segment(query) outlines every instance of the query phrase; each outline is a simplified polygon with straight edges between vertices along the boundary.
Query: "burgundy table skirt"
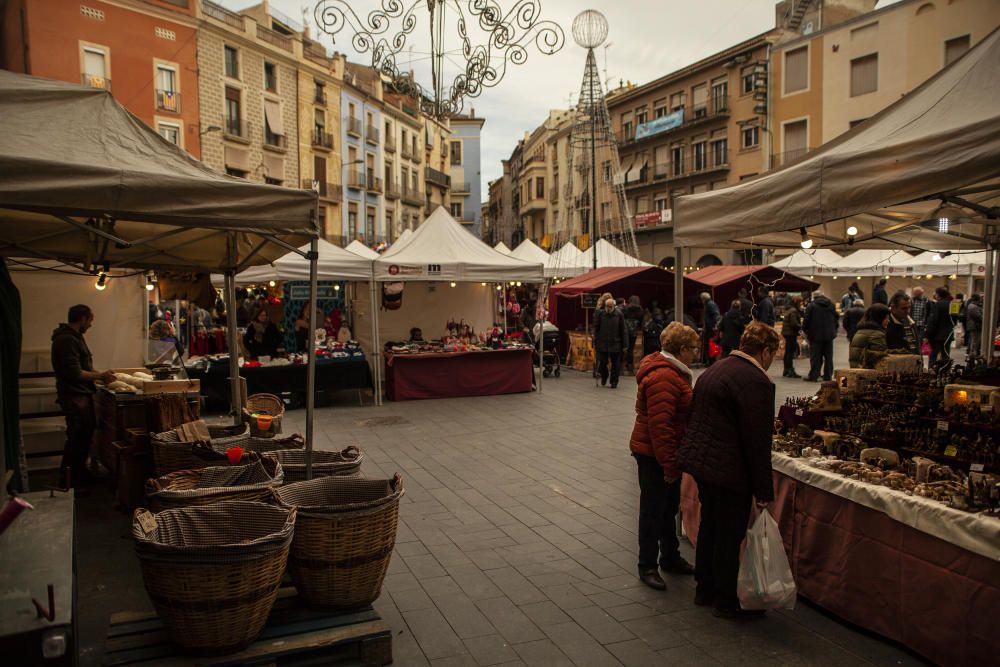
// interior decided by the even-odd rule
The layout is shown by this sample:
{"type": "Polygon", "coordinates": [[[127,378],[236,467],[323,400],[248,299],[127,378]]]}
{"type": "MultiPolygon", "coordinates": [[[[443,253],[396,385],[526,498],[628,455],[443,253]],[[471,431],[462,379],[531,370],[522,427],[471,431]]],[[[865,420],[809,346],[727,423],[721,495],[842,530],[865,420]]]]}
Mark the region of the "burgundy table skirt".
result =
{"type": "Polygon", "coordinates": [[[510,349],[505,350],[448,353],[388,355],[386,362],[385,384],[387,397],[391,400],[405,400],[493,395],[531,391],[533,378],[532,349],[510,349]]]}
{"type": "MultiPolygon", "coordinates": [[[[885,514],[774,471],[776,495],[772,513],[779,524],[800,595],[852,623],[906,645],[933,662],[943,665],[976,665],[997,664],[1000,646],[1000,563],[898,522],[885,514]]],[[[700,512],[696,482],[684,474],[681,493],[682,518],[686,534],[696,543],[700,512]]]]}

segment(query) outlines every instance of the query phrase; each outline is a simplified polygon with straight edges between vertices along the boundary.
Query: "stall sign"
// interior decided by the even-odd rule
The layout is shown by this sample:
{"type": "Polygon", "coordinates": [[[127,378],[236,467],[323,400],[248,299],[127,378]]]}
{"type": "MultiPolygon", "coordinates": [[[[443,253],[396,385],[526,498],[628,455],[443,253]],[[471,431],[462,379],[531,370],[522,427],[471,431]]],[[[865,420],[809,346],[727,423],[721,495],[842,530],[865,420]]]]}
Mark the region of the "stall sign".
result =
{"type": "MultiPolygon", "coordinates": [[[[389,274],[395,276],[418,275],[423,275],[431,272],[429,267],[400,265],[393,264],[389,266],[388,270],[389,274]]],[[[440,265],[437,265],[437,273],[440,273],[440,265]]]]}
{"type": "Polygon", "coordinates": [[[585,309],[596,309],[598,300],[600,296],[600,293],[585,293],[580,295],[581,299],[581,307],[585,309]]]}
{"type": "MultiPolygon", "coordinates": [[[[310,298],[309,285],[291,285],[289,295],[291,300],[307,300],[310,298]]],[[[332,285],[317,285],[317,299],[336,299],[340,297],[332,285]]]]}

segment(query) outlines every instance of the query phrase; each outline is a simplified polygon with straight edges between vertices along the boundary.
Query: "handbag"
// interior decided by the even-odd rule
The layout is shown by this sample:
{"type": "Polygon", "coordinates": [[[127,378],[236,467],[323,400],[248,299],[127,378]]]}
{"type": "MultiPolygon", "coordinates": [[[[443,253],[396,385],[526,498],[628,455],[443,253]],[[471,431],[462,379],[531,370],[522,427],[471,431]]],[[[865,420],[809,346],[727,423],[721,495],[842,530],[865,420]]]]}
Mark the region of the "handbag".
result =
{"type": "Polygon", "coordinates": [[[784,548],[778,524],[765,508],[758,515],[753,524],[747,532],[745,552],[739,570],[737,585],[737,591],[741,607],[745,609],[793,609],[795,605],[797,590],[784,548]]]}
{"type": "Polygon", "coordinates": [[[930,356],[932,353],[932,347],[929,341],[924,341],[921,346],[920,351],[921,355],[926,356],[930,356]]]}
{"type": "Polygon", "coordinates": [[[722,351],[720,346],[715,337],[713,337],[708,340],[708,355],[710,359],[715,359],[720,356],[722,351]]]}

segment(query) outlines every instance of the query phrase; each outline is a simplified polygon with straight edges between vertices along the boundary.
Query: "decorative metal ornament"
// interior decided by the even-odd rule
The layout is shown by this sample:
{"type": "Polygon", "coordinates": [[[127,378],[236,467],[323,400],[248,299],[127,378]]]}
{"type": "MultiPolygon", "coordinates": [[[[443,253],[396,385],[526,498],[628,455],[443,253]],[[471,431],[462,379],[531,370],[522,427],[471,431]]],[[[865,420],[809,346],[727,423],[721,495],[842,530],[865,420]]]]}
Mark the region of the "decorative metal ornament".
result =
{"type": "Polygon", "coordinates": [[[506,75],[508,64],[521,65],[528,60],[528,48],[533,44],[544,55],[554,54],[564,46],[565,36],[558,23],[540,19],[540,2],[536,0],[520,0],[506,13],[495,0],[465,0],[466,11],[459,0],[417,0],[405,9],[403,0],[382,0],[380,9],[372,10],[363,20],[347,0],[320,0],[315,7],[316,24],[334,40],[346,27],[352,32],[351,43],[357,54],[370,54],[372,67],[386,77],[397,92],[417,98],[424,113],[438,118],[462,112],[465,98],[477,98],[484,89],[496,86],[506,75]],[[418,11],[421,7],[428,11],[431,49],[432,89],[428,91],[415,81],[411,73],[400,71],[398,60],[418,24],[418,11]],[[444,44],[446,18],[450,13],[454,18],[465,68],[448,85],[444,80],[444,60],[447,52],[444,44]],[[472,44],[467,31],[467,16],[489,36],[485,44],[472,44]]]}
{"type": "Polygon", "coordinates": [[[577,44],[583,48],[592,49],[599,47],[607,38],[609,26],[606,18],[599,12],[595,10],[585,10],[576,17],[572,24],[572,33],[577,44]]]}

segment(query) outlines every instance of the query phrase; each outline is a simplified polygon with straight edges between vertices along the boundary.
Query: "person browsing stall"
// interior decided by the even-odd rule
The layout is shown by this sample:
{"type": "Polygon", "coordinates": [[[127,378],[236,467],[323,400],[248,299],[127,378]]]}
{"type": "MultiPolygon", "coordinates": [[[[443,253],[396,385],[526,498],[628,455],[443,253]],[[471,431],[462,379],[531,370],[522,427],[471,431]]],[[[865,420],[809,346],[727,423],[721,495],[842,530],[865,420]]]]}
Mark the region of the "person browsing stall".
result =
{"type": "Polygon", "coordinates": [[[275,357],[281,344],[281,336],[275,324],[269,320],[269,316],[266,308],[259,308],[253,320],[247,328],[244,338],[244,344],[251,359],[257,359],[261,356],[275,357]]]}
{"type": "Polygon", "coordinates": [[[905,292],[899,291],[893,295],[889,302],[890,312],[890,317],[886,332],[888,350],[902,350],[909,354],[920,354],[920,337],[914,320],[910,317],[911,299],[905,292]]]}
{"type": "Polygon", "coordinates": [[[875,304],[867,309],[850,342],[849,353],[849,363],[851,368],[863,368],[872,369],[881,358],[885,356],[888,346],[886,332],[889,323],[890,313],[889,307],[882,304],[875,304]]]}

